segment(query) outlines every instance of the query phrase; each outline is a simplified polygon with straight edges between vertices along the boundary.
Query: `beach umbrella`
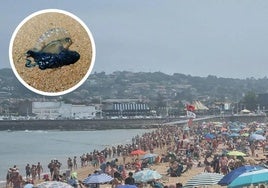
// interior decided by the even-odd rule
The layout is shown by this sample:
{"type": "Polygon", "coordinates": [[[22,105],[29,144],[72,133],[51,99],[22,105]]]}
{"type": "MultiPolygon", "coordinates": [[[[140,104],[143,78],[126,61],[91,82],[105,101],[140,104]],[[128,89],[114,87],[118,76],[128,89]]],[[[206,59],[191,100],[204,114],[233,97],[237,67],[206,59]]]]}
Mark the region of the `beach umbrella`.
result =
{"type": "Polygon", "coordinates": [[[204,172],[202,173],[197,175],[192,177],[192,178],[187,181],[184,187],[185,188],[190,187],[188,188],[198,186],[202,185],[200,186],[211,185],[215,185],[222,179],[224,175],[217,173],[208,173],[204,172]]]}
{"type": "Polygon", "coordinates": [[[126,184],[124,185],[117,185],[116,188],[137,188],[137,186],[136,185],[132,185],[126,184]]]}
{"type": "Polygon", "coordinates": [[[255,134],[261,134],[261,136],[264,132],[264,130],[258,130],[253,133],[255,134]]]}
{"type": "Polygon", "coordinates": [[[246,156],[246,154],[242,152],[234,150],[229,152],[228,151],[227,155],[232,156],[246,156]]]}
{"type": "Polygon", "coordinates": [[[162,177],[162,175],[161,175],[156,171],[148,169],[144,169],[146,170],[139,171],[133,174],[133,178],[135,179],[135,182],[140,183],[140,182],[144,183],[155,180],[163,178],[162,177]]]}
{"type": "Polygon", "coordinates": [[[25,187],[22,188],[33,188],[34,185],[30,183],[29,183],[23,186],[25,187]]]}
{"type": "Polygon", "coordinates": [[[157,156],[157,154],[149,153],[147,154],[146,154],[140,159],[143,159],[152,158],[157,156]]]}
{"type": "Polygon", "coordinates": [[[249,138],[251,140],[265,140],[267,139],[263,136],[259,134],[251,134],[249,138]]]}
{"type": "Polygon", "coordinates": [[[264,132],[264,130],[260,129],[262,130],[257,130],[253,133],[256,134],[261,134],[261,136],[264,132]]]}
{"type": "Polygon", "coordinates": [[[134,150],[129,154],[134,155],[142,155],[146,153],[145,151],[138,149],[136,150],[134,150]]]}
{"type": "Polygon", "coordinates": [[[222,136],[223,135],[229,136],[230,134],[227,132],[221,132],[222,136]]]}
{"type": "Polygon", "coordinates": [[[191,129],[188,127],[189,126],[183,128],[184,131],[189,131],[191,129]]]}
{"type": "Polygon", "coordinates": [[[241,135],[241,136],[246,137],[250,136],[249,135],[249,133],[244,133],[242,134],[241,135]]]}
{"type": "Polygon", "coordinates": [[[238,137],[241,136],[237,133],[232,133],[228,136],[231,137],[238,137]]]}
{"type": "Polygon", "coordinates": [[[206,140],[207,139],[214,139],[215,137],[215,135],[210,133],[208,133],[204,136],[206,140]]]}
{"type": "Polygon", "coordinates": [[[78,173],[76,172],[72,172],[71,174],[71,178],[76,179],[78,178],[78,173]]]}
{"type": "Polygon", "coordinates": [[[35,186],[35,187],[40,188],[73,188],[72,186],[64,182],[54,181],[46,181],[44,182],[43,182],[35,186]]]}
{"type": "Polygon", "coordinates": [[[233,132],[238,132],[242,129],[238,128],[231,128],[230,130],[233,132]]]}
{"type": "Polygon", "coordinates": [[[224,186],[228,185],[235,179],[240,175],[246,172],[257,170],[264,169],[264,167],[259,166],[245,165],[240,167],[239,167],[231,171],[222,178],[218,183],[220,185],[224,186]]]}
{"type": "Polygon", "coordinates": [[[222,127],[222,123],[218,123],[213,126],[217,127],[222,127]]]}
{"type": "Polygon", "coordinates": [[[105,173],[96,173],[94,174],[93,174],[89,176],[83,180],[83,183],[88,184],[95,184],[106,183],[112,181],[114,178],[105,173]]]}
{"type": "Polygon", "coordinates": [[[260,169],[262,170],[258,170],[244,173],[240,175],[235,179],[228,185],[228,188],[236,188],[245,186],[249,186],[253,184],[266,183],[268,182],[268,169],[260,169]]]}

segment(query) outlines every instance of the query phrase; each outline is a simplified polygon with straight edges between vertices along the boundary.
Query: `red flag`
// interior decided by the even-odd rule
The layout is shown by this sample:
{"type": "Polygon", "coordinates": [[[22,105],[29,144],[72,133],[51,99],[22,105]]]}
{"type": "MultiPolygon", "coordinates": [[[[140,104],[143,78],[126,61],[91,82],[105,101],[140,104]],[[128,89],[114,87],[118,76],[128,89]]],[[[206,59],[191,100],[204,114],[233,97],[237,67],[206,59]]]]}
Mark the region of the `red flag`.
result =
{"type": "Polygon", "coordinates": [[[194,119],[196,118],[196,114],[195,113],[191,111],[187,111],[187,115],[185,115],[189,118],[194,119]]]}
{"type": "Polygon", "coordinates": [[[187,104],[186,107],[187,111],[194,111],[195,110],[195,106],[193,105],[191,105],[187,104]]]}

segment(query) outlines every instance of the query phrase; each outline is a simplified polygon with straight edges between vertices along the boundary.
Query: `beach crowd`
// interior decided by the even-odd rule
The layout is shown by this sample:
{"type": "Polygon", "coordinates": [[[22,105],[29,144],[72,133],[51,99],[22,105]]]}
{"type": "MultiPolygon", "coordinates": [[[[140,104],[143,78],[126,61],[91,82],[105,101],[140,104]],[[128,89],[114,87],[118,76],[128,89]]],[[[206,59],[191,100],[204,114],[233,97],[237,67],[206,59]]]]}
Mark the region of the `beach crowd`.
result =
{"type": "MultiPolygon", "coordinates": [[[[72,174],[80,169],[87,168],[91,169],[86,176],[77,178],[77,174],[73,178],[78,180],[73,182],[73,187],[89,187],[88,185],[83,182],[83,179],[95,173],[105,173],[114,178],[111,184],[112,188],[122,184],[136,184],[138,187],[143,185],[134,181],[133,174],[142,170],[150,168],[159,170],[163,178],[146,182],[151,186],[157,188],[180,188],[185,182],[182,177],[187,172],[189,176],[194,168],[202,172],[226,174],[232,170],[246,164],[257,164],[267,167],[266,151],[268,144],[266,139],[251,139],[250,136],[256,133],[266,138],[266,134],[267,124],[263,123],[253,122],[247,124],[239,122],[204,122],[202,123],[194,123],[190,125],[180,126],[162,126],[149,132],[133,137],[131,143],[122,145],[107,147],[100,151],[96,150],[76,156],[68,157],[66,161],[68,169],[64,172],[61,171],[62,162],[55,160],[46,165],[50,173],[41,175],[45,170],[40,163],[33,165],[27,164],[25,168],[26,177],[22,177],[19,172],[19,169],[15,166],[9,169],[7,175],[7,187],[21,188],[25,184],[30,183],[34,184],[50,180],[67,182],[72,178],[72,174]],[[228,155],[229,151],[239,151],[246,155],[228,155]],[[142,158],[143,154],[154,154],[152,157],[142,158]],[[140,151],[140,154],[134,154],[134,151],[140,151]]],[[[100,185],[89,185],[92,187],[100,185]]]]}

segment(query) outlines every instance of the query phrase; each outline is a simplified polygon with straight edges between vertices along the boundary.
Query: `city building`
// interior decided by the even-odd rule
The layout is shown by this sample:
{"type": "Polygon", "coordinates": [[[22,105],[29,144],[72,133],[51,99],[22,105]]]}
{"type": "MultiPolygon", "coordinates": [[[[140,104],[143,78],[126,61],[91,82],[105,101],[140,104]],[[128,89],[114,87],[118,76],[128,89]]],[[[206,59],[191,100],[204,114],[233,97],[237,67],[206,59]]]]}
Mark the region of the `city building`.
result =
{"type": "Polygon", "coordinates": [[[139,99],[109,99],[104,101],[103,102],[102,113],[107,117],[111,117],[111,118],[115,117],[122,118],[126,117],[127,118],[142,117],[151,115],[150,114],[150,109],[148,105],[148,104],[145,103],[140,101],[139,99]]]}
{"type": "Polygon", "coordinates": [[[32,113],[35,114],[37,119],[91,119],[95,118],[96,114],[96,111],[95,106],[77,105],[67,104],[63,102],[32,102],[32,113]]]}

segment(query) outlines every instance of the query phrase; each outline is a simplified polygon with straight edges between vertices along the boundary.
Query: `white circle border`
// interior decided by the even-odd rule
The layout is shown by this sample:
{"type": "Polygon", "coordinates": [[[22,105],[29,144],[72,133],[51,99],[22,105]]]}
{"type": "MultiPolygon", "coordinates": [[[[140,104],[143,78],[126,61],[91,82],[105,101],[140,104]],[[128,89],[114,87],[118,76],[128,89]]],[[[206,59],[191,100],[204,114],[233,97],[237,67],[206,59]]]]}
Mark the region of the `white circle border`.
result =
{"type": "Polygon", "coordinates": [[[9,48],[9,59],[11,67],[14,73],[17,78],[25,87],[34,92],[41,95],[48,96],[60,96],[71,92],[75,90],[79,87],[86,81],[90,74],[93,68],[95,63],[96,49],[94,40],[93,36],[91,32],[87,26],[80,18],[73,14],[64,10],[56,9],[45,9],[43,10],[37,11],[33,13],[28,16],[22,21],[20,23],[16,28],[13,33],[10,41],[9,48]],[[28,21],[32,18],[38,15],[45,13],[53,13],[61,13],[71,17],[81,24],[82,26],[86,31],[90,39],[92,51],[92,55],[91,62],[89,68],[87,72],[84,76],[77,84],[70,88],[66,90],[58,92],[47,92],[41,91],[31,86],[22,79],[18,73],[14,64],[12,52],[13,50],[13,44],[16,36],[21,27],[28,21]]]}

